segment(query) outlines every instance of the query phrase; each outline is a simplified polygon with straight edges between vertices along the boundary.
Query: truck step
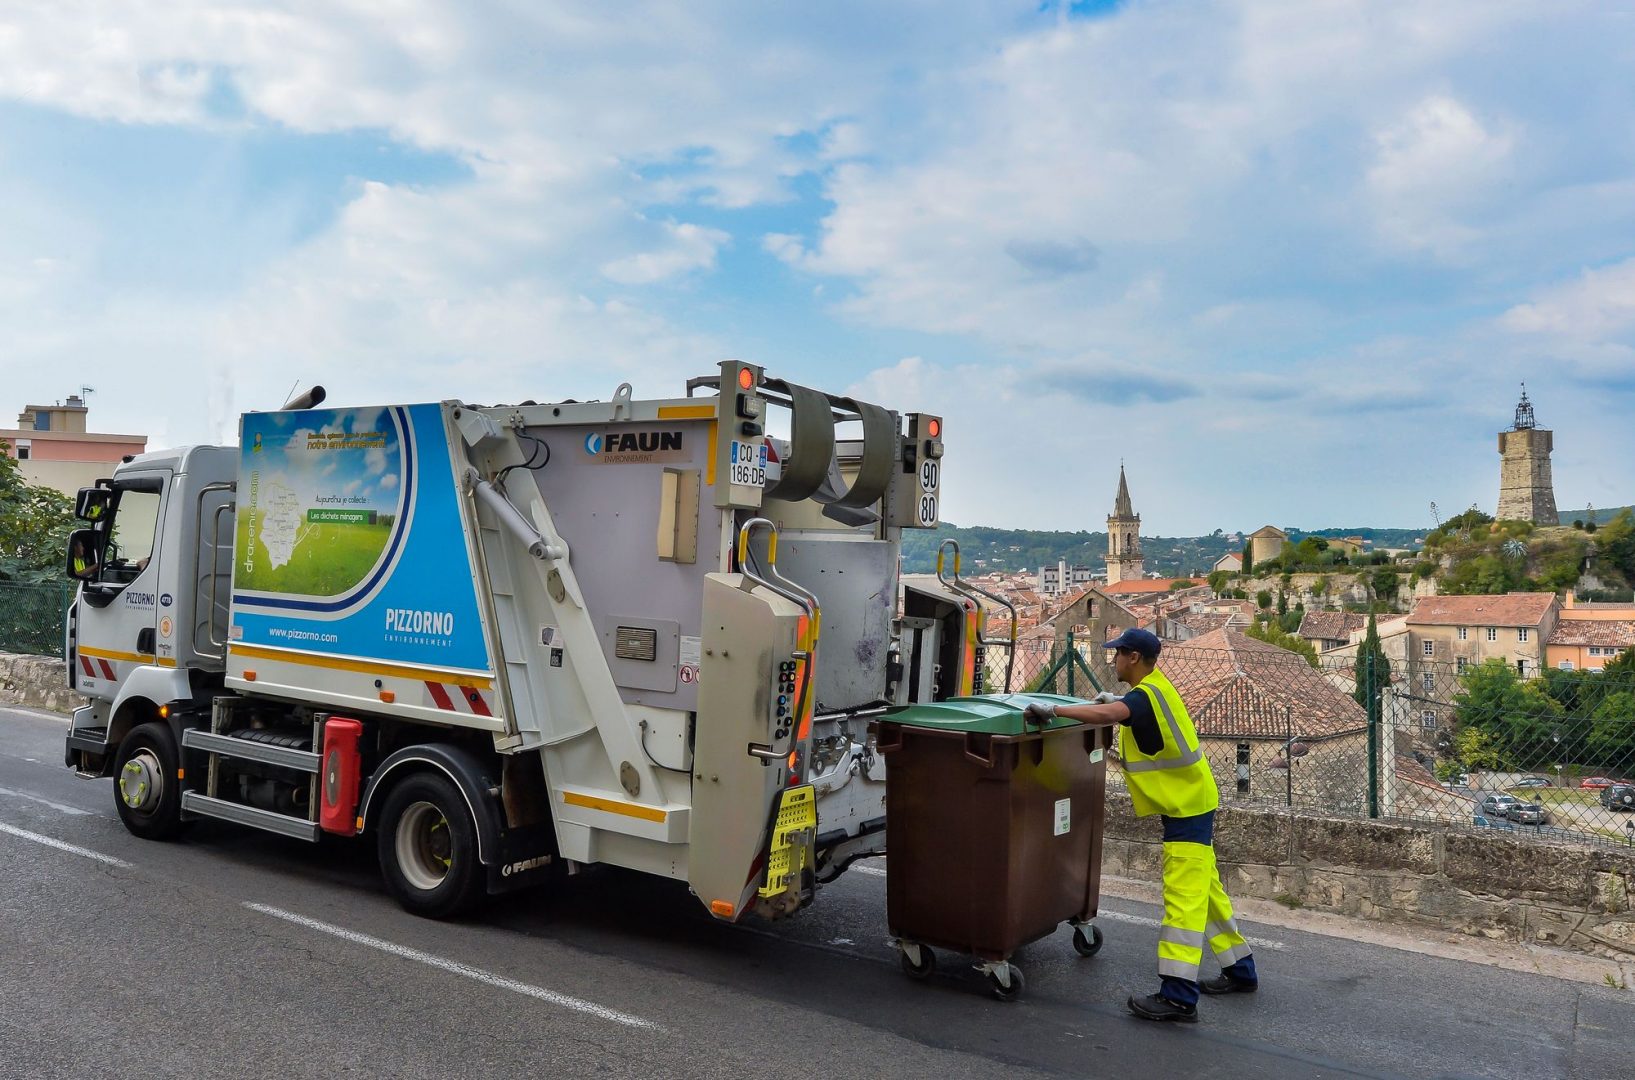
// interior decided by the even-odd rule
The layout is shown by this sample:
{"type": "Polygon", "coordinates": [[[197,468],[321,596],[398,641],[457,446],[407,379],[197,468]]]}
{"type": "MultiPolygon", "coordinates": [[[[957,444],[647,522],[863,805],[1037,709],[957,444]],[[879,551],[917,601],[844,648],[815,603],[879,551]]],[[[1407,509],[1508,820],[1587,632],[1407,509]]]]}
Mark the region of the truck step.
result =
{"type": "Polygon", "coordinates": [[[182,794],[182,810],[184,815],[221,819],[286,836],[311,842],[317,842],[321,831],[318,824],[307,820],[206,796],[196,792],[188,791],[182,794]]]}
{"type": "Polygon", "coordinates": [[[95,754],[106,754],[111,748],[107,742],[107,727],[85,727],[71,730],[67,738],[67,749],[85,751],[95,754]]]}
{"type": "MultiPolygon", "coordinates": [[[[274,736],[277,741],[218,734],[198,729],[189,729],[183,732],[182,746],[228,757],[256,761],[309,773],[318,773],[320,766],[320,755],[309,750],[296,748],[285,743],[293,742],[299,745],[307,745],[305,741],[286,736],[274,736]]],[[[254,732],[258,735],[274,733],[254,732]]]]}

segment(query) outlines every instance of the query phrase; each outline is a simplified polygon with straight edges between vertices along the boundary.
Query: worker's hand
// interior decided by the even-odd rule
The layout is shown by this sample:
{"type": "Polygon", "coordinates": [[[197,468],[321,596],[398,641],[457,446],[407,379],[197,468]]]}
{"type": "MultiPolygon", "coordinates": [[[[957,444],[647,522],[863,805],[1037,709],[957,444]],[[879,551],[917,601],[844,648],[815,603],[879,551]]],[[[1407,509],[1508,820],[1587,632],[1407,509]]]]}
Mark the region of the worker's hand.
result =
{"type": "Polygon", "coordinates": [[[1092,700],[1094,704],[1107,704],[1123,700],[1123,696],[1111,691],[1103,691],[1095,696],[1092,700]]]}
{"type": "Polygon", "coordinates": [[[1025,720],[1035,725],[1041,726],[1056,717],[1056,708],[1053,704],[1035,702],[1027,704],[1023,711],[1025,720]]]}

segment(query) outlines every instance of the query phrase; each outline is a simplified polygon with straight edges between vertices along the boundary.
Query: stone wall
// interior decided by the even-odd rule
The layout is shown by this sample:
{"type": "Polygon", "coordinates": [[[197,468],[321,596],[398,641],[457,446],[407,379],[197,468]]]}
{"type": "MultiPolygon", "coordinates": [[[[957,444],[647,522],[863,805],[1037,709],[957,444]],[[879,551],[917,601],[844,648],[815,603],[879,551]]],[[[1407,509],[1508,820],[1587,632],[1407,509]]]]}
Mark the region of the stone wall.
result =
{"type": "MultiPolygon", "coordinates": [[[[1251,897],[1359,917],[1507,941],[1553,946],[1622,959],[1635,955],[1635,912],[1631,908],[1635,879],[1635,850],[1597,849],[1377,821],[1319,818],[1276,811],[1224,806],[1218,816],[1215,842],[1225,888],[1235,897],[1251,897]]],[[[1161,880],[1161,832],[1157,819],[1135,819],[1127,795],[1108,793],[1104,874],[1154,881],[1161,880]]]]}
{"type": "Polygon", "coordinates": [[[85,698],[68,690],[63,662],[56,658],[4,653],[0,653],[0,705],[17,705],[64,713],[85,704],[85,698]]]}

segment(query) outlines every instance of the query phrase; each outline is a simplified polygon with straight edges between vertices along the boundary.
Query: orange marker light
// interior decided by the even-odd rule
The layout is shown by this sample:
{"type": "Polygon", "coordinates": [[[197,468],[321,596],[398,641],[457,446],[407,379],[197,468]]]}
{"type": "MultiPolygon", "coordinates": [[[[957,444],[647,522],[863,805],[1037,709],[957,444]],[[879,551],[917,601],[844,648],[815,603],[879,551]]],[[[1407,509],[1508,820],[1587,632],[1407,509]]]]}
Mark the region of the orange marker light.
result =
{"type": "Polygon", "coordinates": [[[738,381],[741,388],[745,390],[749,390],[753,388],[755,384],[755,376],[753,371],[747,368],[740,368],[738,375],[738,381]]]}
{"type": "Polygon", "coordinates": [[[713,900],[710,904],[710,909],[713,914],[720,917],[730,918],[734,915],[735,909],[735,905],[728,901],[722,900],[713,900]]]}
{"type": "Polygon", "coordinates": [[[383,690],[379,692],[379,699],[385,703],[391,703],[395,702],[395,691],[383,690]]]}
{"type": "Polygon", "coordinates": [[[170,710],[168,705],[160,705],[158,712],[159,716],[162,720],[168,718],[170,714],[170,710]]]}
{"type": "Polygon", "coordinates": [[[246,681],[256,681],[256,672],[253,670],[245,670],[242,675],[246,681]]]}
{"type": "Polygon", "coordinates": [[[941,426],[940,420],[933,418],[928,421],[927,430],[929,438],[937,438],[940,436],[941,426]]]}

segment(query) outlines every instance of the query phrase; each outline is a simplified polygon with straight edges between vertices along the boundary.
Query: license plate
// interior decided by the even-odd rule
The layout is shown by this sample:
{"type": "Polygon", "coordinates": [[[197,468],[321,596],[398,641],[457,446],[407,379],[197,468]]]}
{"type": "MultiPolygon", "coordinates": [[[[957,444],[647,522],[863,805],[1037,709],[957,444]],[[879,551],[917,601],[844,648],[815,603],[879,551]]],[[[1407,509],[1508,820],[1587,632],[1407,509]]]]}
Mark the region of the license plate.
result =
{"type": "Polygon", "coordinates": [[[745,486],[764,487],[766,480],[767,451],[764,444],[733,441],[731,448],[729,479],[731,484],[745,486]]]}

